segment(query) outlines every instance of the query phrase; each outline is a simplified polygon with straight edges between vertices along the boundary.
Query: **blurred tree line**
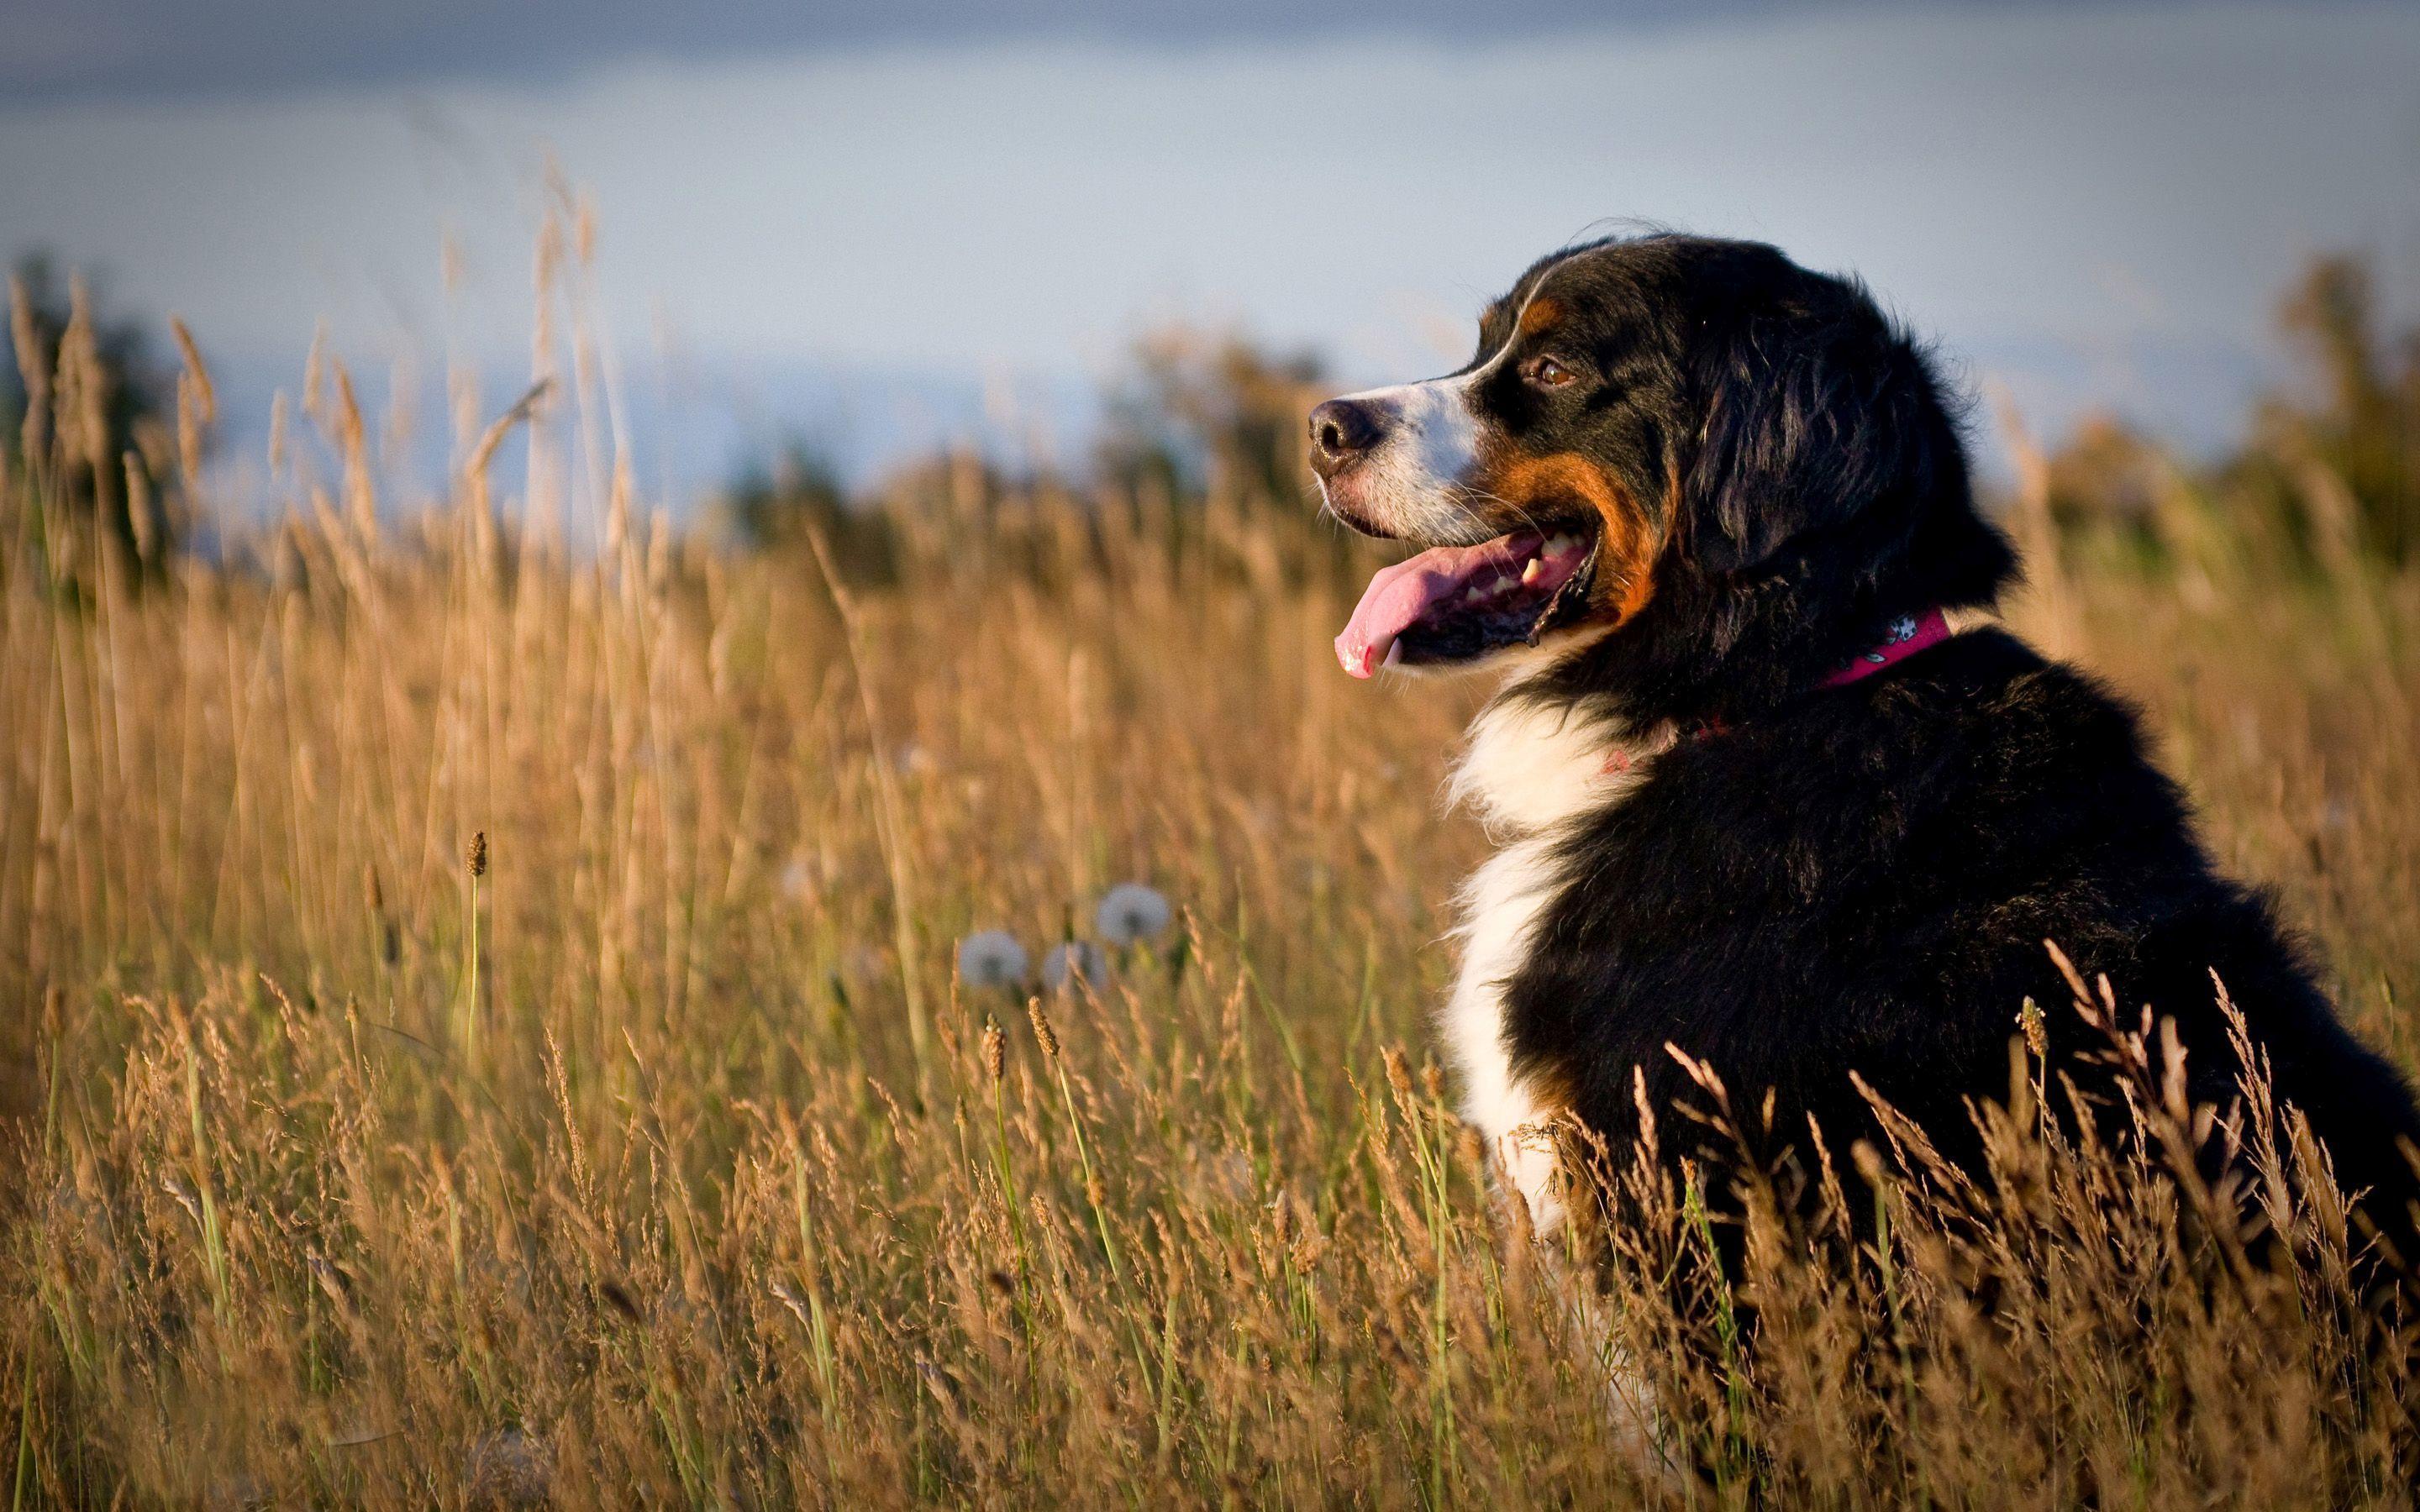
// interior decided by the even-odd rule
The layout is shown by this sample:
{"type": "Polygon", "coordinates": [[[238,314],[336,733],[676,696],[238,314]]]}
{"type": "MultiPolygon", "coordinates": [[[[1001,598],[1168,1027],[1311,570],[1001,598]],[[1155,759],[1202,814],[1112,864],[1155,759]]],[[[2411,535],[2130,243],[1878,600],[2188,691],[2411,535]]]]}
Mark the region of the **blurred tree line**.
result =
{"type": "MultiPolygon", "coordinates": [[[[2064,548],[2156,570],[2224,556],[2319,573],[2420,565],[2420,327],[2388,330],[2372,269],[2357,257],[2318,258],[2280,302],[2277,324],[2295,363],[2295,378],[2260,400],[2237,444],[2205,461],[2184,458],[2115,417],[2086,421],[2040,467],[2039,500],[2064,548]]],[[[1082,473],[1012,477],[973,451],[951,451],[899,471],[870,490],[853,490],[815,448],[795,443],[737,475],[719,499],[719,519],[739,546],[771,549],[815,536],[853,580],[891,581],[899,574],[903,519],[921,511],[954,526],[993,524],[1001,509],[1048,495],[1081,497],[1096,510],[1151,514],[1171,545],[1201,538],[1200,516],[1307,515],[1314,492],[1302,457],[1301,419],[1327,389],[1322,363],[1310,352],[1274,350],[1239,333],[1171,326],[1144,336],[1107,390],[1102,430],[1082,473]]],[[[155,362],[141,321],[102,311],[90,292],[39,255],[22,260],[9,283],[12,363],[0,363],[0,477],[41,498],[42,509],[16,512],[31,530],[61,521],[115,540],[130,562],[156,567],[182,536],[183,501],[210,402],[196,355],[188,353],[189,384],[155,362]]]]}
{"type": "Polygon", "coordinates": [[[818,536],[837,559],[849,563],[853,581],[891,581],[896,573],[896,551],[886,514],[875,507],[861,507],[852,500],[838,471],[820,450],[795,439],[784,445],[770,464],[749,463],[727,487],[720,504],[724,528],[741,543],[752,549],[777,549],[803,545],[810,535],[818,536]]]}
{"type": "Polygon", "coordinates": [[[829,459],[802,441],[786,444],[771,464],[746,465],[723,493],[719,513],[729,534],[749,548],[775,548],[815,536],[852,582],[886,582],[896,579],[904,533],[938,516],[993,533],[1001,510],[1055,495],[1081,495],[1097,512],[1121,510],[1156,517],[1156,536],[1180,550],[1199,539],[1205,511],[1238,515],[1307,512],[1315,496],[1302,444],[1304,416],[1327,393],[1323,363],[1309,352],[1275,352],[1238,333],[1171,325],[1144,335],[1106,388],[1103,424],[1082,475],[1057,473],[1012,477],[996,462],[967,449],[954,449],[898,470],[861,496],[851,493],[829,459]]]}
{"type": "Polygon", "coordinates": [[[1096,469],[1106,479],[1130,490],[1156,482],[1176,493],[1233,493],[1244,499],[1290,506],[1312,497],[1313,481],[1305,461],[1305,417],[1311,407],[1327,396],[1325,366],[1311,352],[1274,353],[1235,332],[1209,333],[1180,326],[1164,328],[1144,337],[1133,350],[1129,371],[1110,386],[1106,431],[1096,449],[1096,469]]]}
{"type": "MultiPolygon", "coordinates": [[[[128,562],[156,569],[178,542],[183,519],[177,434],[172,428],[177,391],[175,376],[155,363],[142,321],[104,315],[82,279],[62,279],[48,256],[36,253],[20,259],[8,282],[11,362],[0,363],[0,460],[14,478],[38,483],[54,516],[115,539],[128,562]]],[[[27,520],[39,528],[45,517],[32,510],[27,520]]]]}
{"type": "Polygon", "coordinates": [[[2047,461],[2047,505],[2061,537],[2083,548],[2152,566],[2171,566],[2226,552],[2325,574],[2370,565],[2402,568],[2420,563],[2420,328],[2386,331],[2373,271],[2360,259],[2331,255],[2315,260],[2282,301],[2276,322],[2298,369],[2292,381],[2260,400],[2240,442],[2206,464],[2188,463],[2116,418],[2090,420],[2047,461]]]}

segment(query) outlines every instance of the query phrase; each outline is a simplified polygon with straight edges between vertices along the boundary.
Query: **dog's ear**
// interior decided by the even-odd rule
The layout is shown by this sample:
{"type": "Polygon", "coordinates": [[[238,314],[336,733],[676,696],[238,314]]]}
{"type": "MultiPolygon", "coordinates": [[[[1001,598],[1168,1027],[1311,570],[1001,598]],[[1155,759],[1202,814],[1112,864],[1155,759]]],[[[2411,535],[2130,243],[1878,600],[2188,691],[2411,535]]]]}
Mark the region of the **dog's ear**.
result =
{"type": "Polygon", "coordinates": [[[1903,531],[1914,523],[1918,505],[1945,487],[1961,496],[1952,503],[1970,510],[1962,449],[1923,360],[1856,291],[1841,285],[1842,301],[1831,310],[1745,315],[1726,333],[1712,333],[1697,356],[1695,380],[1703,424],[1695,454],[1683,473],[1681,516],[1684,548],[1701,570],[1717,575],[1748,571],[1767,563],[1792,541],[1865,523],[1903,531]]]}

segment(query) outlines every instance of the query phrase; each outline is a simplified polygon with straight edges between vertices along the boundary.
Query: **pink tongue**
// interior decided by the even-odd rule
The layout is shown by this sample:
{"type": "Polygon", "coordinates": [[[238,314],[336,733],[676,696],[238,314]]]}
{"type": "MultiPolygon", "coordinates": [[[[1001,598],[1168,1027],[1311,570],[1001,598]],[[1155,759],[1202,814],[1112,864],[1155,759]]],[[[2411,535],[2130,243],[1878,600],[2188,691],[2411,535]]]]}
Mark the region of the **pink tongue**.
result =
{"type": "Polygon", "coordinates": [[[1475,580],[1484,580],[1497,572],[1517,577],[1528,560],[1538,552],[1540,541],[1535,532],[1522,532],[1466,548],[1438,547],[1380,570],[1372,579],[1334,647],[1340,663],[1349,674],[1365,680],[1386,662],[1400,635],[1434,606],[1461,593],[1475,580]]]}

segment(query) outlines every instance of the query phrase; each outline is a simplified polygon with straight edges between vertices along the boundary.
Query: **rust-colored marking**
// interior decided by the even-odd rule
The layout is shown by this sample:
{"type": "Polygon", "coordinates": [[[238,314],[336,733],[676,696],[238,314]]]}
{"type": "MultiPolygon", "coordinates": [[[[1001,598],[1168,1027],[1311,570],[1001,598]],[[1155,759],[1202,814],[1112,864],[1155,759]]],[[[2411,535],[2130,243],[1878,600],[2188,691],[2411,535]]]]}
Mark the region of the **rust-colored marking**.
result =
{"type": "Polygon", "coordinates": [[[1523,334],[1534,334],[1549,328],[1560,318],[1563,312],[1558,301],[1549,297],[1541,297],[1531,301],[1523,311],[1518,322],[1518,332],[1523,334]]]}
{"type": "Polygon", "coordinates": [[[1652,568],[1656,547],[1652,522],[1622,487],[1593,462],[1576,454],[1564,453],[1540,456],[1513,456],[1484,471],[1479,486],[1514,510],[1533,511],[1542,506],[1580,501],[1601,517],[1597,578],[1590,592],[1594,606],[1590,617],[1621,625],[1645,608],[1654,594],[1652,568]]]}

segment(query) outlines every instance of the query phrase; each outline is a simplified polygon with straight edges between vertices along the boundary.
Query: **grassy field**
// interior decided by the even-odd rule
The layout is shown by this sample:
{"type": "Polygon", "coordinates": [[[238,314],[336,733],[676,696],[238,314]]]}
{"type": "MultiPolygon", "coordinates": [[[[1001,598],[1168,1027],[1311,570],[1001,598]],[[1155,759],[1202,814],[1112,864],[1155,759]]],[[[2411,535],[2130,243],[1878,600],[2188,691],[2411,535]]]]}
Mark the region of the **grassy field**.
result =
{"type": "MultiPolygon", "coordinates": [[[[0,982],[11,1004],[0,1376],[11,1505],[1648,1504],[2406,1505],[2412,1393],[2344,1317],[2325,1193],[2288,1180],[2272,1200],[2304,1242],[2300,1274],[2212,1287],[2183,1257],[2176,1201],[2125,1151],[2063,1151],[2008,1130],[2005,1180],[1977,1198],[1917,1179],[1879,1183],[1888,1236],[1865,1273],[1838,1275],[1769,1232],[1739,1286],[1765,1318],[1753,1358],[1684,1358],[1642,1250],[1578,1327],[1559,1262],[1491,1192],[1424,1026],[1450,967],[1449,899],[1483,840],[1437,803],[1442,769],[1476,688],[1351,684],[1327,653],[1366,562],[1295,505],[1215,480],[1207,499],[1008,487],[966,462],[902,482],[882,571],[800,547],[737,554],[674,531],[634,492],[574,363],[524,476],[496,481],[472,424],[451,496],[405,519],[375,501],[377,469],[349,387],[315,381],[275,486],[287,518],[212,563],[144,559],[66,507],[80,446],[67,373],[56,424],[0,496],[0,982]],[[1043,993],[958,979],[958,940],[1008,931],[1032,961],[1070,936],[1104,944],[1101,980],[1043,993]],[[1657,1471],[1618,1397],[1651,1377],[1661,1441],[1716,1466],[1711,1488],[1657,1471]],[[1133,941],[1101,940],[1097,900],[1126,881],[1156,888],[1175,918],[1133,941]],[[594,522],[601,550],[561,546],[563,521],[594,522]]],[[[2154,557],[2102,548],[2055,525],[2045,472],[2011,502],[2035,574],[2013,623],[2141,700],[2229,867],[2271,883],[2321,947],[2350,1017],[2407,1065],[2420,1060],[2420,575],[2363,553],[2297,568],[2180,482],[2154,557]]]]}

